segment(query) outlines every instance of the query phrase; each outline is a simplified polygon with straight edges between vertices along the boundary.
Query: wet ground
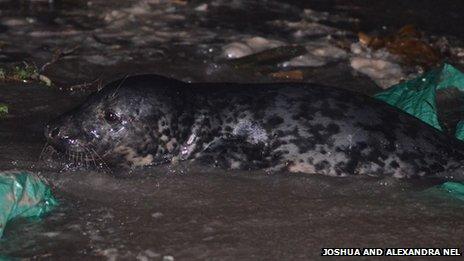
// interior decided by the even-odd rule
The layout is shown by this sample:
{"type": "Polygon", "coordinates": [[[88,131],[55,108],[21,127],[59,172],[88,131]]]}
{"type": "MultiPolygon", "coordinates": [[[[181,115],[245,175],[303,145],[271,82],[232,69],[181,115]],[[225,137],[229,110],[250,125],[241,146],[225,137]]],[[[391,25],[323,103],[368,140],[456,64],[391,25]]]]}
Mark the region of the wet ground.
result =
{"type": "Polygon", "coordinates": [[[251,1],[246,5],[241,1],[151,1],[121,1],[116,9],[103,1],[61,1],[51,4],[47,1],[0,1],[0,65],[7,66],[24,61],[44,68],[39,72],[50,78],[55,86],[49,87],[36,83],[4,82],[0,84],[0,102],[8,105],[10,111],[6,118],[0,120],[0,170],[23,169],[39,173],[50,182],[62,206],[41,221],[19,220],[9,225],[0,241],[0,254],[15,257],[58,260],[205,260],[304,260],[320,258],[320,247],[463,247],[464,203],[449,197],[443,192],[429,188],[436,184],[385,178],[334,178],[315,176],[218,171],[191,166],[163,167],[148,170],[131,179],[120,179],[91,171],[62,170],[38,159],[45,141],[41,130],[47,121],[77,104],[101,82],[130,73],[153,72],[188,81],[220,81],[265,82],[287,80],[272,76],[275,71],[301,70],[298,80],[342,87],[369,94],[380,91],[385,78],[364,74],[351,66],[350,62],[359,57],[381,58],[393,64],[394,70],[380,72],[399,80],[418,73],[420,68],[402,63],[387,54],[353,52],[353,44],[357,44],[357,31],[391,32],[408,23],[415,23],[431,38],[445,38],[454,66],[463,66],[459,54],[463,29],[452,25],[458,23],[461,4],[452,1],[437,7],[434,1],[417,1],[413,4],[403,3],[388,5],[382,1],[251,1]],[[305,61],[306,65],[285,67],[280,64],[238,67],[226,62],[228,43],[242,43],[255,36],[290,44],[301,44],[314,51],[305,61]],[[53,61],[54,54],[62,52],[60,59],[53,61]],[[317,51],[322,44],[324,55],[317,51]]]}

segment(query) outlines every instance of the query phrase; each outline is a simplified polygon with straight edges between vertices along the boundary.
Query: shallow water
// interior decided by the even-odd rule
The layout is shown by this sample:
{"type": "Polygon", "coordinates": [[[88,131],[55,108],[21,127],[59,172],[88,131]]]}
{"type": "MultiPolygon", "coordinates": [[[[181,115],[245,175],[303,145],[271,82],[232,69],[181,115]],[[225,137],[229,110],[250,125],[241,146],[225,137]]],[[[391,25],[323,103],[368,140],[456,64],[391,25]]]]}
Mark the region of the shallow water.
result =
{"type": "Polygon", "coordinates": [[[462,202],[455,202],[429,195],[422,195],[416,191],[417,187],[392,181],[337,180],[318,177],[270,177],[240,173],[235,175],[226,175],[220,173],[177,175],[165,175],[135,180],[119,180],[92,173],[74,173],[80,177],[62,175],[53,179],[63,206],[41,222],[16,223],[8,229],[2,243],[2,250],[11,255],[42,258],[56,258],[67,256],[78,258],[118,257],[130,259],[152,252],[159,258],[168,255],[180,259],[193,260],[214,259],[249,260],[265,257],[272,259],[304,259],[318,257],[321,247],[337,246],[350,247],[375,247],[382,246],[397,247],[425,245],[446,247],[459,245],[462,239],[462,202]]]}
{"type": "MultiPolygon", "coordinates": [[[[220,171],[191,166],[163,167],[148,170],[131,179],[120,179],[90,171],[63,171],[38,159],[44,143],[42,129],[47,121],[79,103],[87,93],[63,91],[34,84],[1,83],[0,88],[0,102],[9,104],[10,112],[0,125],[0,170],[23,169],[39,173],[49,181],[62,205],[43,220],[19,220],[9,225],[0,241],[0,254],[15,257],[60,260],[64,259],[115,260],[195,260],[318,259],[321,247],[459,247],[464,243],[463,202],[452,198],[444,192],[427,190],[435,183],[420,181],[409,181],[386,178],[336,178],[313,176],[220,171]]],[[[292,1],[283,6],[273,1],[253,2],[253,8],[245,9],[241,1],[208,1],[208,12],[192,11],[204,1],[190,2],[191,7],[156,1],[127,1],[113,14],[103,2],[95,1],[91,7],[79,1],[64,1],[51,5],[39,1],[14,5],[7,1],[0,1],[2,26],[0,40],[11,43],[0,50],[0,63],[5,64],[27,58],[40,65],[50,60],[51,50],[79,44],[78,51],[51,65],[44,72],[59,87],[69,91],[69,86],[98,79],[104,80],[134,72],[154,72],[190,81],[231,81],[254,82],[277,81],[262,72],[238,70],[223,64],[220,56],[222,47],[230,42],[257,35],[288,42],[311,42],[313,38],[295,39],[289,37],[295,32],[288,28],[275,29],[266,22],[273,20],[300,21],[301,7],[330,12],[333,16],[324,23],[344,32],[338,42],[353,41],[354,33],[349,30],[355,26],[378,28],[385,24],[366,17],[353,24],[353,17],[362,17],[364,9],[380,16],[382,4],[367,7],[361,4],[348,5],[342,1],[330,1],[332,5],[310,0],[314,5],[292,1]],[[157,6],[162,12],[143,13],[139,3],[157,6]],[[146,34],[151,30],[158,30],[164,34],[146,34]]],[[[380,90],[371,79],[353,72],[346,59],[321,66],[301,68],[305,73],[303,81],[339,86],[369,94],[380,90]]],[[[421,25],[432,34],[440,33],[418,18],[421,25]]],[[[445,31],[447,37],[459,36],[461,31],[445,31]]],[[[386,18],[381,22],[395,24],[386,18]]]]}

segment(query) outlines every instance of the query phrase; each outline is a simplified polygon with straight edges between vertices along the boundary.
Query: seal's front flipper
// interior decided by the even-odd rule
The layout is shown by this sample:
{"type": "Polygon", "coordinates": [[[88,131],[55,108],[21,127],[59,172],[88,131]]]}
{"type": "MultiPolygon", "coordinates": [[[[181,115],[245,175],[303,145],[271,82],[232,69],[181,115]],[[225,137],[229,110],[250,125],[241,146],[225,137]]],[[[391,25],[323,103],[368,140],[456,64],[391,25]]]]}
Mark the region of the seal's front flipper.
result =
{"type": "Polygon", "coordinates": [[[202,151],[195,155],[194,161],[201,164],[228,169],[252,170],[265,168],[269,166],[269,162],[265,160],[269,151],[264,144],[260,143],[256,144],[250,143],[241,138],[228,138],[226,139],[220,139],[210,144],[202,151]]]}

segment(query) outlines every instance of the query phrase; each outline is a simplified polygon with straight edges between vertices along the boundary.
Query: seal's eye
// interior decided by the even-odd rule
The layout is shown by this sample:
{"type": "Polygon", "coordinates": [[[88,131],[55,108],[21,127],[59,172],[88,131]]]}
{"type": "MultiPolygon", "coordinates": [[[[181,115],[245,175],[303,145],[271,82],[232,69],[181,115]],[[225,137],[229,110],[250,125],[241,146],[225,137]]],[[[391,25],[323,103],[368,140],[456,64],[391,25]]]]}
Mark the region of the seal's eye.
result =
{"type": "Polygon", "coordinates": [[[120,121],[120,118],[113,112],[109,111],[107,112],[106,112],[104,117],[107,122],[110,123],[115,123],[120,121]]]}

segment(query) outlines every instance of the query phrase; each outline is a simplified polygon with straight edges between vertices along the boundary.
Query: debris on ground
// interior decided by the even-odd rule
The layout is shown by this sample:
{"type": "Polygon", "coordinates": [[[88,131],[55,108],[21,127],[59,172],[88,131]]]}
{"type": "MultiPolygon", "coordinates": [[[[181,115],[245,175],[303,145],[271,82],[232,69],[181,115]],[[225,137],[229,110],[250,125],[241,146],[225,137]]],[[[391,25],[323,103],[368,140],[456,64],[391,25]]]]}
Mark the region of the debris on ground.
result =
{"type": "Polygon", "coordinates": [[[8,105],[1,103],[0,104],[0,119],[6,117],[6,116],[8,113],[8,105]]]}
{"type": "Polygon", "coordinates": [[[83,93],[88,92],[92,92],[99,91],[103,86],[102,80],[99,78],[93,81],[76,84],[69,86],[63,86],[58,89],[66,91],[71,92],[81,92],[83,93]]]}
{"type": "Polygon", "coordinates": [[[353,69],[361,73],[366,75],[374,81],[380,88],[387,89],[393,85],[398,83],[405,78],[403,71],[400,65],[394,62],[385,59],[377,58],[354,57],[350,59],[350,64],[353,69]]]}
{"type": "Polygon", "coordinates": [[[25,83],[30,82],[40,82],[48,86],[52,86],[52,81],[46,76],[40,73],[38,68],[34,65],[26,62],[21,62],[23,63],[7,67],[0,68],[0,81],[9,82],[21,82],[25,83]]]}
{"type": "Polygon", "coordinates": [[[238,42],[233,42],[224,46],[223,49],[223,56],[229,59],[234,59],[239,58],[253,54],[285,45],[285,43],[277,40],[268,39],[257,36],[247,38],[242,41],[238,42]]]}
{"type": "Polygon", "coordinates": [[[377,49],[371,48],[367,45],[360,42],[356,42],[351,44],[350,48],[351,52],[350,65],[356,72],[366,75],[376,83],[381,89],[386,89],[399,82],[407,78],[403,68],[401,65],[401,60],[399,56],[391,53],[384,48],[377,49]]]}
{"type": "Polygon", "coordinates": [[[45,71],[48,66],[52,65],[57,62],[61,59],[75,52],[78,48],[78,46],[75,46],[70,48],[64,49],[55,49],[53,52],[52,59],[48,62],[43,65],[40,69],[41,72],[45,71]]]}
{"type": "Polygon", "coordinates": [[[402,81],[411,79],[423,72],[441,65],[445,60],[450,61],[456,64],[462,63],[460,48],[451,45],[447,38],[426,35],[411,25],[406,25],[394,33],[387,35],[370,35],[363,32],[358,33],[359,42],[351,44],[351,51],[353,55],[350,60],[351,67],[356,71],[366,75],[372,79],[381,88],[386,89],[402,81]]]}
{"type": "Polygon", "coordinates": [[[302,14],[301,20],[297,21],[279,20],[275,20],[268,23],[274,26],[280,28],[284,28],[292,30],[292,37],[296,39],[313,39],[316,37],[331,35],[343,35],[347,32],[321,23],[323,21],[334,20],[339,18],[324,12],[319,12],[309,9],[305,9],[302,14]]]}
{"type": "Polygon", "coordinates": [[[427,69],[439,64],[442,60],[442,55],[428,42],[423,33],[418,31],[413,25],[406,25],[393,34],[385,36],[371,36],[362,32],[358,33],[359,41],[360,43],[374,50],[378,50],[384,48],[391,53],[399,56],[402,62],[408,65],[415,66],[417,65],[427,69]]]}
{"type": "Polygon", "coordinates": [[[307,51],[305,47],[298,45],[287,45],[265,50],[257,53],[246,56],[240,58],[229,60],[228,63],[235,67],[251,67],[261,65],[268,65],[266,66],[275,65],[287,61],[295,57],[305,54],[307,51]]]}
{"type": "Polygon", "coordinates": [[[300,66],[316,67],[325,65],[330,62],[339,61],[347,58],[348,56],[346,51],[332,44],[328,38],[318,39],[320,40],[308,42],[305,46],[307,53],[300,56],[294,58],[281,64],[282,67],[302,67],[300,66]]]}
{"type": "Polygon", "coordinates": [[[273,78],[281,80],[296,80],[300,81],[303,80],[304,76],[303,72],[300,70],[293,70],[289,71],[281,71],[270,73],[270,76],[273,78]]]}

